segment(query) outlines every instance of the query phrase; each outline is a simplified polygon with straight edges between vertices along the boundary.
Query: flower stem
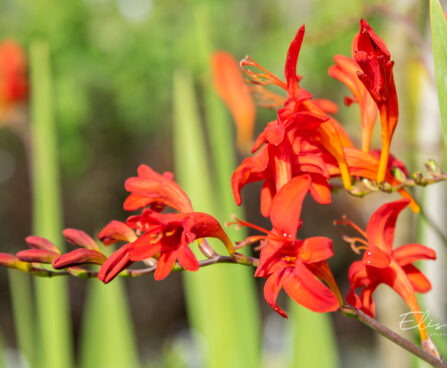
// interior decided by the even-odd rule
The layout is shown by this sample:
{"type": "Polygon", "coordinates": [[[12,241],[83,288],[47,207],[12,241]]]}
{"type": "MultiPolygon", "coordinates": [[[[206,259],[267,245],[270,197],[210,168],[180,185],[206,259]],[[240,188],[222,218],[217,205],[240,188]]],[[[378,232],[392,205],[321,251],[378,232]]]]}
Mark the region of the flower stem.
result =
{"type": "Polygon", "coordinates": [[[437,358],[412,342],[383,325],[378,321],[360,310],[350,306],[345,305],[338,310],[343,314],[348,317],[354,318],[358,320],[383,336],[423,360],[435,367],[446,368],[447,366],[446,362],[442,359],[437,358]]]}

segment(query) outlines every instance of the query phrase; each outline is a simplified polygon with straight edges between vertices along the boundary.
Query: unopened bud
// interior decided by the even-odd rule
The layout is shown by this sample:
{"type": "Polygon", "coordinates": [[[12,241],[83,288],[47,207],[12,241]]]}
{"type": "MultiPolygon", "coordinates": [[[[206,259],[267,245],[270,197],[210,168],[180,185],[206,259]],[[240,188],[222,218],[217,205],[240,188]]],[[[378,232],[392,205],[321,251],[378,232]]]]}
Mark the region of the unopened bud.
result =
{"type": "Polygon", "coordinates": [[[365,194],[365,190],[357,186],[353,186],[349,191],[350,194],[357,197],[363,197],[365,194]]]}
{"type": "Polygon", "coordinates": [[[24,262],[29,262],[49,264],[56,258],[60,256],[60,253],[55,253],[57,252],[50,251],[43,249],[27,249],[29,250],[24,250],[17,253],[16,255],[18,259],[24,262]]]}
{"type": "Polygon", "coordinates": [[[102,265],[106,261],[107,257],[101,253],[97,251],[83,248],[79,248],[75,250],[65,254],[53,260],[52,264],[53,268],[57,269],[61,269],[84,264],[95,264],[102,265]]]}
{"type": "Polygon", "coordinates": [[[201,241],[199,243],[199,247],[202,253],[205,257],[210,258],[211,258],[217,255],[217,254],[214,249],[210,246],[206,239],[201,239],[201,241]]]}
{"type": "Polygon", "coordinates": [[[365,178],[363,180],[362,178],[362,183],[367,190],[370,191],[378,191],[379,188],[376,182],[365,178]]]}
{"type": "Polygon", "coordinates": [[[154,258],[146,258],[148,259],[144,259],[143,262],[146,266],[151,267],[155,267],[157,264],[157,260],[154,258]]]}
{"type": "Polygon", "coordinates": [[[83,231],[75,229],[69,228],[63,230],[63,234],[67,241],[78,246],[91,250],[94,250],[99,251],[99,249],[95,241],[87,234],[83,231]]]}
{"type": "Polygon", "coordinates": [[[413,173],[413,179],[415,180],[416,184],[424,186],[425,184],[426,186],[426,180],[421,172],[417,172],[413,173]]]}
{"type": "Polygon", "coordinates": [[[425,163],[425,167],[426,167],[429,174],[434,177],[439,176],[442,174],[442,171],[438,165],[435,160],[431,159],[425,163]]]}
{"type": "Polygon", "coordinates": [[[406,174],[398,167],[396,166],[394,166],[392,171],[394,178],[400,182],[404,182],[407,178],[406,174]]]}
{"type": "Polygon", "coordinates": [[[0,266],[16,269],[17,269],[28,273],[32,266],[30,263],[21,261],[15,256],[11,254],[4,253],[0,253],[0,266]]]}
{"type": "Polygon", "coordinates": [[[383,182],[380,187],[381,191],[388,193],[391,193],[392,192],[392,188],[391,184],[387,182],[383,182]]]}

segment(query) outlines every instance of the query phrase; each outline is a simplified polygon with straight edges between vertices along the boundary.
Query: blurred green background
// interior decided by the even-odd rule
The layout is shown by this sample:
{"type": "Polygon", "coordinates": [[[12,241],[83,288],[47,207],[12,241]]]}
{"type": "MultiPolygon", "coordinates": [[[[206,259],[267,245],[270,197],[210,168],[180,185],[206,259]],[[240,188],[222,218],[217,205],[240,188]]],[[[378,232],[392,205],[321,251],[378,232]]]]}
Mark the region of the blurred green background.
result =
{"type": "MultiPolygon", "coordinates": [[[[48,51],[48,64],[51,87],[46,101],[55,124],[57,156],[53,157],[59,169],[64,226],[82,229],[93,236],[112,219],[126,219],[122,204],[126,194],[123,185],[125,178],[135,175],[139,163],[146,163],[158,171],[182,171],[184,163],[174,160],[174,123],[190,112],[182,110],[181,102],[186,95],[196,106],[191,118],[213,124],[212,108],[208,109],[210,88],[207,58],[213,49],[224,49],[240,60],[247,54],[281,78],[288,46],[300,24],[306,23],[306,33],[297,72],[304,76],[302,85],[316,97],[329,98],[341,104],[339,118],[359,143],[360,133],[357,107],[347,108],[341,105],[347,89],[326,75],[334,54],[350,55],[350,45],[361,17],[366,18],[387,41],[397,65],[396,74],[402,88],[399,97],[402,117],[393,149],[405,161],[415,164],[416,124],[418,74],[411,67],[420,64],[422,52],[412,32],[425,40],[428,8],[421,2],[404,0],[398,8],[387,7],[388,2],[354,1],[335,2],[327,0],[308,1],[210,0],[81,0],[77,1],[33,0],[0,0],[0,39],[11,38],[22,44],[29,58],[31,44],[44,44],[48,51]],[[413,31],[399,16],[410,18],[413,31]],[[179,70],[188,77],[174,77],[179,70]]],[[[166,367],[206,367],[198,346],[202,337],[194,338],[187,315],[181,274],[172,274],[159,284],[151,276],[118,283],[113,295],[101,295],[101,286],[94,281],[69,279],[69,351],[66,366],[118,367],[123,366],[166,367]],[[123,357],[109,361],[98,356],[118,354],[123,349],[123,357]],[[103,315],[116,304],[118,311],[103,315]],[[109,329],[111,319],[117,326],[109,329]]],[[[358,323],[337,315],[330,316],[334,323],[334,331],[327,331],[327,322],[308,322],[306,335],[297,338],[308,317],[283,320],[267,306],[262,297],[263,280],[256,280],[257,297],[253,300],[260,309],[260,350],[257,342],[240,340],[239,336],[232,337],[240,346],[253,345],[262,362],[251,366],[276,367],[292,366],[365,367],[380,366],[373,334],[358,323]],[[315,348],[307,354],[331,357],[320,365],[299,364],[300,357],[294,344],[315,348]]],[[[23,142],[4,122],[0,134],[0,251],[13,253],[25,247],[23,239],[37,228],[32,223],[30,164],[23,142]]],[[[329,262],[345,296],[348,287],[347,268],[355,258],[331,223],[344,212],[361,224],[374,209],[377,202],[369,198],[362,203],[341,193],[334,197],[334,205],[309,211],[315,204],[306,202],[300,236],[325,235],[334,239],[336,257],[329,262]]],[[[3,356],[10,366],[39,366],[39,348],[32,360],[17,353],[18,339],[6,269],[0,269],[0,326],[3,356]]],[[[249,189],[244,192],[245,213],[249,220],[268,227],[269,223],[258,215],[258,191],[249,189]]],[[[276,115],[273,111],[258,110],[257,133],[276,115]]],[[[221,105],[221,113],[233,138],[234,134],[229,115],[221,105]]],[[[42,338],[30,325],[30,345],[42,338]]],[[[40,69],[33,77],[36,83],[46,83],[40,69]]],[[[220,209],[221,221],[229,220],[232,212],[220,209]]],[[[226,147],[230,155],[237,154],[231,140],[226,147]]],[[[30,122],[35,114],[30,107],[24,111],[30,122]]],[[[202,149],[212,150],[214,145],[205,139],[202,149]]],[[[39,288],[31,285],[29,295],[39,294],[39,288]]],[[[285,305],[288,299],[282,294],[280,304],[285,305]]],[[[28,323],[34,323],[37,317],[33,314],[28,323]]],[[[218,165],[208,163],[213,171],[218,165]]],[[[255,320],[259,311],[252,310],[255,320]]]]}

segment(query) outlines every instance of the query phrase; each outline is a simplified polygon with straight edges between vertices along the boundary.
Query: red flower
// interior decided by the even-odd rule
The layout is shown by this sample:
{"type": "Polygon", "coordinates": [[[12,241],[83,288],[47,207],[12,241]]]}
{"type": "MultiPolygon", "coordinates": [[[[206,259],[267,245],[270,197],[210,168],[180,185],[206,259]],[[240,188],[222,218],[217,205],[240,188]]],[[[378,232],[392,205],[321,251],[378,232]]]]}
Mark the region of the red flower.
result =
{"type": "Polygon", "coordinates": [[[192,205],[187,195],[173,179],[173,174],[169,172],[165,172],[162,176],[146,165],[140,165],[138,168],[138,177],[132,177],[126,180],[125,185],[126,191],[132,192],[124,202],[124,209],[128,211],[136,210],[150,205],[152,209],[161,210],[166,206],[173,208],[180,212],[192,212],[192,205]]]}
{"type": "Polygon", "coordinates": [[[354,57],[361,69],[358,76],[365,86],[376,103],[380,113],[382,129],[382,145],[379,169],[377,175],[377,182],[381,183],[385,177],[390,149],[391,141],[398,119],[398,103],[393,73],[392,71],[394,63],[390,58],[390,54],[384,42],[375,33],[366,21],[363,18],[360,22],[360,30],[353,47],[354,57]]]}
{"type": "MultiPolygon", "coordinates": [[[[360,72],[360,68],[356,61],[348,57],[341,55],[335,55],[334,60],[336,65],[329,68],[329,75],[347,85],[351,91],[354,99],[346,97],[345,100],[345,104],[349,105],[354,102],[359,104],[362,128],[362,150],[365,152],[369,152],[371,143],[372,133],[377,117],[377,106],[366,88],[360,80],[357,74],[360,72]]],[[[356,38],[354,38],[355,43],[356,38]]]]}
{"type": "Polygon", "coordinates": [[[256,109],[249,89],[243,78],[239,65],[232,55],[224,51],[217,51],[212,54],[211,63],[215,89],[220,97],[227,105],[233,117],[237,130],[237,146],[241,152],[249,152],[253,139],[253,135],[256,113],[256,109]]]}
{"type": "MultiPolygon", "coordinates": [[[[242,201],[240,193],[242,188],[249,183],[262,180],[264,182],[261,191],[261,214],[268,218],[272,199],[280,188],[274,181],[283,173],[275,165],[278,161],[278,148],[273,145],[266,145],[259,150],[256,154],[243,160],[232,176],[232,188],[236,203],[240,205],[242,201]]],[[[293,145],[288,144],[288,154],[290,157],[290,178],[305,174],[309,174],[312,180],[309,191],[316,202],[323,204],[331,203],[331,195],[328,182],[329,176],[329,171],[324,150],[317,146],[301,139],[296,139],[293,145]]]]}
{"type": "Polygon", "coordinates": [[[26,74],[26,64],[24,54],[22,49],[15,41],[7,40],[0,43],[0,110],[3,108],[25,99],[28,93],[28,88],[26,74]]]}
{"type": "MultiPolygon", "coordinates": [[[[320,144],[337,160],[342,178],[346,188],[351,188],[351,182],[343,151],[343,146],[353,146],[349,138],[338,123],[326,114],[327,103],[320,101],[314,102],[310,93],[300,88],[299,83],[301,77],[296,75],[296,65],[304,34],[304,27],[303,25],[290,45],[287,55],[285,66],[285,83],[263,68],[248,57],[241,62],[241,66],[252,66],[259,69],[264,73],[257,73],[251,70],[245,70],[253,83],[259,85],[275,84],[287,91],[287,96],[283,107],[278,112],[277,120],[269,124],[255,144],[253,150],[257,150],[264,142],[279,146],[283,139],[287,135],[286,131],[292,126],[296,128],[295,134],[303,134],[302,129],[311,131],[313,139],[320,144]]],[[[282,151],[276,155],[279,157],[276,170],[281,171],[283,176],[290,180],[290,163],[287,159],[287,152],[282,151]]],[[[333,106],[329,105],[329,110],[333,110],[333,106]]],[[[288,180],[281,180],[282,185],[288,180]]],[[[277,189],[279,189],[278,183],[276,183],[277,189]]]]}
{"type": "Polygon", "coordinates": [[[364,250],[363,260],[354,262],[349,269],[349,276],[351,288],[347,298],[348,302],[373,317],[376,313],[372,296],[378,285],[384,283],[394,289],[405,301],[413,312],[420,332],[423,347],[432,346],[427,334],[425,324],[416,297],[415,292],[427,292],[431,287],[429,280],[411,263],[424,259],[436,259],[435,251],[423,245],[417,244],[407,244],[393,250],[394,232],[398,215],[409,203],[409,199],[402,199],[397,201],[382,205],[371,217],[365,232],[348,220],[342,221],[346,224],[353,226],[365,238],[347,238],[356,251],[364,250]],[[360,297],[355,292],[358,288],[363,288],[360,297]],[[356,246],[356,241],[362,245],[356,246]]]}
{"type": "Polygon", "coordinates": [[[75,245],[81,247],[55,258],[52,262],[53,269],[62,269],[87,264],[94,264],[101,265],[106,261],[107,257],[101,253],[96,242],[87,234],[83,231],[71,228],[67,228],[62,232],[67,241],[75,245]]]}
{"type": "Polygon", "coordinates": [[[128,242],[109,257],[99,271],[98,278],[106,284],[122,271],[136,261],[140,261],[153,257],[157,258],[157,265],[154,276],[157,281],[167,277],[177,260],[186,270],[195,271],[199,268],[199,263],[188,245],[196,240],[207,237],[215,237],[222,241],[230,254],[234,254],[233,245],[216,219],[204,213],[193,212],[190,200],[180,187],[173,181],[172,174],[168,173],[160,175],[147,166],[141,165],[138,170],[139,177],[131,178],[126,181],[126,189],[132,192],[125,202],[125,208],[134,209],[150,205],[152,209],[145,209],[141,215],[131,216],[127,221],[127,225],[116,221],[111,222],[100,232],[99,237],[105,244],[110,244],[120,241],[128,242]],[[158,212],[165,206],[169,206],[180,211],[182,213],[166,214],[158,212]],[[137,230],[138,239],[131,228],[137,230]]]}
{"type": "MultiPolygon", "coordinates": [[[[282,316],[287,317],[286,313],[277,305],[276,300],[282,287],[290,297],[303,306],[317,312],[335,311],[343,302],[326,260],[333,255],[332,241],[324,237],[314,237],[302,240],[296,239],[296,233],[301,224],[300,217],[302,202],[311,184],[311,178],[307,175],[303,175],[294,178],[277,193],[273,200],[270,215],[273,227],[273,231],[264,231],[268,234],[264,236],[255,236],[247,239],[247,243],[261,240],[261,254],[259,266],[254,276],[267,278],[264,289],[264,295],[267,302],[272,308],[282,316]]],[[[259,228],[238,219],[239,224],[246,226],[251,226],[263,231],[259,228]]]]}

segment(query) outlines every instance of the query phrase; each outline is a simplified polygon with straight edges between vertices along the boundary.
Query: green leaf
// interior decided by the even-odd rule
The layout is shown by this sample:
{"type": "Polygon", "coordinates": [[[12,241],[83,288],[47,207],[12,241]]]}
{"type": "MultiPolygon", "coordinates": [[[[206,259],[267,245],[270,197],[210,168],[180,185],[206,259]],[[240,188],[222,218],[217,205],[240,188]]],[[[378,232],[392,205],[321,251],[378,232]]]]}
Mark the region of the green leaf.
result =
{"type": "Polygon", "coordinates": [[[126,293],[124,287],[125,285],[122,279],[118,278],[109,284],[104,285],[97,280],[91,280],[88,289],[87,302],[85,308],[85,317],[83,321],[81,335],[81,361],[80,367],[85,368],[108,367],[118,367],[135,368],[139,367],[138,357],[132,322],[129,312],[126,293]]]}
{"type": "MultiPolygon", "coordinates": [[[[185,289],[187,300],[188,313],[192,327],[203,337],[197,341],[202,342],[201,351],[207,368],[245,368],[258,367],[257,358],[252,352],[246,353],[245,344],[252,344],[246,338],[252,339],[251,332],[247,330],[253,327],[250,314],[244,310],[251,306],[242,303],[240,299],[245,300],[243,293],[252,293],[249,288],[245,290],[239,288],[238,280],[242,280],[241,273],[253,273],[253,270],[236,265],[218,265],[202,269],[197,272],[188,272],[184,274],[185,289]]],[[[179,183],[190,197],[195,210],[215,215],[219,196],[219,192],[213,193],[212,188],[211,174],[207,160],[206,146],[198,113],[198,108],[193,86],[191,75],[185,72],[177,71],[174,76],[174,130],[175,172],[179,183]]],[[[225,254],[225,248],[217,242],[209,242],[220,254],[225,254]]]]}
{"type": "MultiPolygon", "coordinates": [[[[213,87],[211,75],[211,54],[212,50],[210,36],[209,17],[205,6],[196,13],[196,18],[198,55],[203,75],[205,119],[211,153],[214,183],[213,187],[218,209],[216,216],[221,223],[230,220],[232,213],[241,218],[245,217],[242,208],[236,205],[234,199],[231,187],[231,177],[236,165],[234,125],[223,103],[217,95],[213,87]]],[[[255,288],[255,283],[252,270],[241,268],[228,270],[228,281],[233,284],[232,291],[235,298],[239,301],[238,313],[242,322],[236,332],[239,338],[245,341],[242,353],[247,366],[259,367],[260,353],[260,321],[258,301],[255,288]]],[[[229,237],[234,240],[241,240],[247,237],[247,233],[244,229],[236,230],[233,226],[225,229],[229,237]]],[[[247,250],[242,250],[247,254],[247,250]]]]}
{"type": "Polygon", "coordinates": [[[18,347],[20,351],[32,366],[35,358],[34,337],[35,329],[34,317],[33,313],[34,305],[31,290],[31,282],[30,275],[16,270],[8,270],[8,276],[13,312],[14,325],[18,347]]]}
{"type": "Polygon", "coordinates": [[[337,350],[331,319],[328,313],[322,314],[311,311],[297,304],[291,299],[288,311],[290,320],[289,323],[289,332],[291,335],[291,361],[288,367],[306,367],[335,368],[339,366],[337,350]]]}
{"type": "MultiPolygon", "coordinates": [[[[59,182],[56,137],[56,128],[53,116],[51,74],[48,44],[43,41],[35,41],[31,44],[30,55],[32,98],[31,114],[32,168],[33,222],[33,233],[47,238],[59,246],[63,244],[61,233],[62,229],[62,215],[59,182]]],[[[38,366],[49,368],[72,367],[72,356],[71,333],[67,287],[67,280],[61,278],[55,279],[35,279],[38,328],[37,345],[39,353],[36,357],[38,366]]]]}
{"type": "Polygon", "coordinates": [[[447,21],[439,0],[430,0],[430,13],[432,38],[433,54],[435,73],[436,84],[441,115],[443,130],[444,141],[447,148],[447,21]]]}

